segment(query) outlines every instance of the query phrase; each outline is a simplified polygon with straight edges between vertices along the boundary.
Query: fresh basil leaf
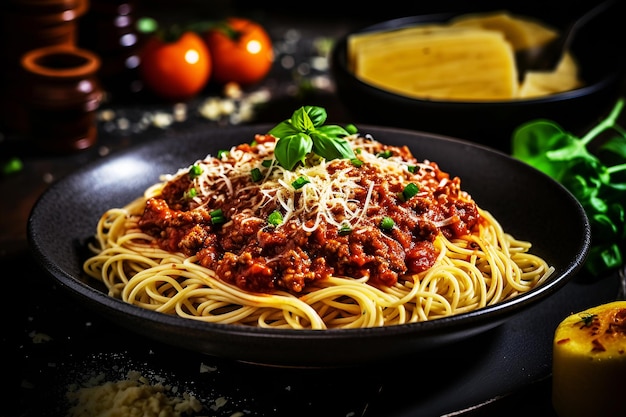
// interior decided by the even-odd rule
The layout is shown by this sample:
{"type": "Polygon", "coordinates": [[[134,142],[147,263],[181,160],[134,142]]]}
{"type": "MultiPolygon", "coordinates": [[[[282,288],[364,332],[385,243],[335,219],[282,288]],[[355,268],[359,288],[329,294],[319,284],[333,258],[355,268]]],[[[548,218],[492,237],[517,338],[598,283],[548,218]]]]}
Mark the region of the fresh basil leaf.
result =
{"type": "Polygon", "coordinates": [[[321,107],[313,106],[304,106],[304,110],[308,115],[313,124],[314,127],[317,128],[323,125],[327,118],[327,113],[325,109],[321,107]]]}
{"type": "Polygon", "coordinates": [[[326,125],[324,126],[320,126],[316,131],[321,134],[325,135],[332,138],[339,138],[349,136],[349,132],[341,126],[337,125],[326,125]]]}
{"type": "Polygon", "coordinates": [[[306,156],[312,150],[313,144],[313,140],[307,135],[301,132],[292,135],[280,138],[276,143],[274,151],[275,156],[280,165],[288,170],[292,170],[299,162],[303,162],[306,156]]]}
{"type": "Polygon", "coordinates": [[[299,130],[294,127],[289,121],[283,121],[270,130],[268,133],[269,134],[279,139],[287,136],[291,136],[299,133],[299,130]]]}
{"type": "Polygon", "coordinates": [[[525,162],[540,170],[555,179],[560,178],[567,167],[567,162],[568,158],[561,160],[558,154],[549,156],[548,152],[568,147],[573,144],[576,146],[577,139],[565,131],[556,123],[546,120],[541,119],[523,124],[514,131],[512,142],[512,156],[525,162]]]}
{"type": "Polygon", "coordinates": [[[309,133],[315,129],[315,126],[309,115],[305,109],[305,107],[301,107],[294,112],[290,121],[293,127],[299,131],[305,133],[309,133]]]}
{"type": "Polygon", "coordinates": [[[308,153],[314,153],[319,158],[324,158],[328,160],[337,159],[356,159],[354,152],[351,148],[350,144],[344,137],[350,134],[347,130],[340,126],[334,125],[324,125],[327,115],[325,108],[314,106],[303,106],[293,112],[291,118],[280,123],[267,132],[278,139],[275,146],[275,156],[280,165],[287,169],[291,170],[300,162],[304,163],[308,153]]]}
{"type": "Polygon", "coordinates": [[[609,152],[615,155],[621,159],[623,163],[626,163],[626,137],[620,136],[614,136],[606,141],[600,148],[601,151],[609,152]]]}
{"type": "Polygon", "coordinates": [[[312,134],[314,140],[313,145],[313,152],[326,159],[326,160],[341,159],[352,159],[356,158],[352,149],[348,141],[342,138],[335,138],[322,134],[319,131],[312,134]]]}

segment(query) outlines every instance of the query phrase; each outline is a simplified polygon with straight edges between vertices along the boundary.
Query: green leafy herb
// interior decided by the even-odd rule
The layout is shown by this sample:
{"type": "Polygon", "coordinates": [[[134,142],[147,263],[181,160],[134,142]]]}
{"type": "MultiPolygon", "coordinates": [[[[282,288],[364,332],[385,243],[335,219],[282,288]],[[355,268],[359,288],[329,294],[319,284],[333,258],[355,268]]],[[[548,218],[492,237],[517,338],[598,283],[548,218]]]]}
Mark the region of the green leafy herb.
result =
{"type": "Polygon", "coordinates": [[[283,221],[283,217],[281,213],[278,211],[273,211],[268,217],[268,222],[272,225],[276,226],[280,225],[283,221]]]}
{"type": "Polygon", "coordinates": [[[393,219],[391,217],[387,216],[386,216],[381,220],[380,225],[381,229],[386,230],[390,230],[394,227],[395,223],[393,219]]]}
{"type": "Polygon", "coordinates": [[[592,325],[593,322],[595,317],[597,317],[597,315],[596,314],[586,313],[582,313],[578,315],[581,317],[581,323],[582,321],[584,327],[588,327],[592,325]]]}
{"type": "Polygon", "coordinates": [[[313,153],[328,160],[339,159],[351,159],[355,158],[354,152],[345,137],[350,134],[347,130],[337,125],[324,125],[327,115],[325,108],[313,106],[303,106],[295,111],[290,119],[285,120],[267,132],[278,139],[274,151],[276,159],[280,165],[289,170],[293,170],[298,163],[304,164],[308,154],[313,153]]]}
{"type": "Polygon", "coordinates": [[[352,232],[352,228],[349,223],[345,222],[346,223],[342,223],[338,231],[339,235],[346,235],[351,233],[352,232]]]}
{"type": "Polygon", "coordinates": [[[610,114],[581,138],[569,133],[556,123],[550,120],[540,119],[528,122],[518,127],[513,134],[512,143],[512,156],[530,164],[563,184],[577,199],[583,207],[589,219],[592,231],[592,245],[584,267],[595,276],[620,267],[625,262],[626,234],[626,130],[617,124],[617,119],[624,106],[624,98],[619,98],[610,114]]]}

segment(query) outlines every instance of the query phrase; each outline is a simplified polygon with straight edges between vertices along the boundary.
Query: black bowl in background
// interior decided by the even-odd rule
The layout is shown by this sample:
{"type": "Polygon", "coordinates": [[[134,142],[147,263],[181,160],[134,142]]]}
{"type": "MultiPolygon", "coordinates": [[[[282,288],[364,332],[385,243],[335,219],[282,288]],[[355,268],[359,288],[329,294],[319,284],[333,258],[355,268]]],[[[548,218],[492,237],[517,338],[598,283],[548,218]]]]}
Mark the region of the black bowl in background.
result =
{"type": "MultiPolygon", "coordinates": [[[[572,52],[579,64],[581,77],[585,83],[583,87],[570,91],[539,98],[504,101],[468,102],[418,99],[389,92],[361,81],[348,70],[346,57],[348,33],[336,42],[330,56],[330,68],[339,98],[345,106],[353,122],[405,128],[457,137],[489,146],[508,153],[513,131],[524,122],[539,118],[550,119],[560,124],[568,131],[579,134],[587,130],[611,109],[619,95],[624,69],[624,41],[617,39],[604,40],[590,30],[578,33],[572,46],[572,52]]],[[[398,18],[378,23],[358,30],[354,33],[393,29],[425,23],[444,23],[457,15],[444,13],[398,18]]]]}

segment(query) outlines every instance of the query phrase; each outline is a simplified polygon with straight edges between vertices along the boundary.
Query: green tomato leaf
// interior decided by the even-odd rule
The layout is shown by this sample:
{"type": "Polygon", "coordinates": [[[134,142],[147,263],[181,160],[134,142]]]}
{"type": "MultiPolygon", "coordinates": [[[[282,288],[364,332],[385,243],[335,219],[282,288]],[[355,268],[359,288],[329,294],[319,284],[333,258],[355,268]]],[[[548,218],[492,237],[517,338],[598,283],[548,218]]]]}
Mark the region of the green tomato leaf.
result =
{"type": "Polygon", "coordinates": [[[301,132],[292,135],[280,138],[276,143],[274,152],[276,158],[280,165],[286,169],[291,170],[300,162],[303,162],[306,156],[311,151],[313,144],[313,140],[307,135],[301,132]]]}

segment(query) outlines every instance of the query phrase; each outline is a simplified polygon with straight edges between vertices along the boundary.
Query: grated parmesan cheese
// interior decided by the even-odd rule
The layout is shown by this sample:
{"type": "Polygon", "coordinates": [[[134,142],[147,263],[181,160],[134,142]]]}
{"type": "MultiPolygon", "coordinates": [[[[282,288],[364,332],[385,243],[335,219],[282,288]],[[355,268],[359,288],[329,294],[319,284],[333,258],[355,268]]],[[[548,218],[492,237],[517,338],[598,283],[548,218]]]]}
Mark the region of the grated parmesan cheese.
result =
{"type": "Polygon", "coordinates": [[[186,392],[180,396],[170,395],[176,390],[161,383],[151,384],[149,380],[136,371],[130,371],[127,375],[127,379],[115,381],[109,381],[96,385],[83,387],[68,391],[67,398],[72,405],[66,417],[180,417],[198,412],[203,408],[201,402],[191,394],[186,392]]]}

